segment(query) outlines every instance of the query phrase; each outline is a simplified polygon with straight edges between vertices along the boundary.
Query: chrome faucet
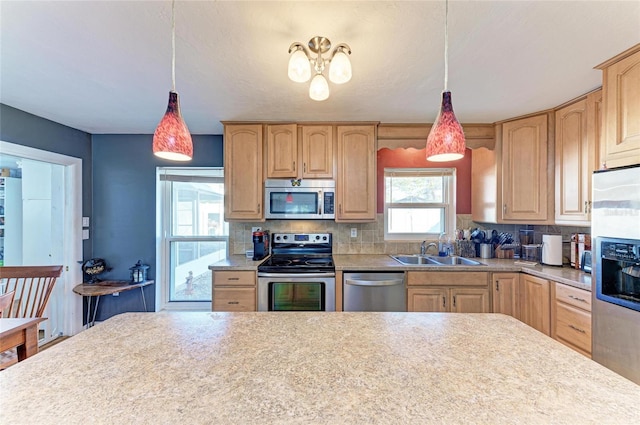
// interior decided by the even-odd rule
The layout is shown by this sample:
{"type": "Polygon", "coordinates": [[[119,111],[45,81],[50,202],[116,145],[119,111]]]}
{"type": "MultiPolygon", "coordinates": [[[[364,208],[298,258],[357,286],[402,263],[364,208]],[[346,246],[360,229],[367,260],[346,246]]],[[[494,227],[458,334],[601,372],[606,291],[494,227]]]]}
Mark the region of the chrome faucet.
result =
{"type": "Polygon", "coordinates": [[[426,244],[426,241],[421,242],[420,255],[426,255],[427,252],[429,248],[433,246],[434,247],[437,249],[437,244],[432,242],[433,243],[426,244]]]}

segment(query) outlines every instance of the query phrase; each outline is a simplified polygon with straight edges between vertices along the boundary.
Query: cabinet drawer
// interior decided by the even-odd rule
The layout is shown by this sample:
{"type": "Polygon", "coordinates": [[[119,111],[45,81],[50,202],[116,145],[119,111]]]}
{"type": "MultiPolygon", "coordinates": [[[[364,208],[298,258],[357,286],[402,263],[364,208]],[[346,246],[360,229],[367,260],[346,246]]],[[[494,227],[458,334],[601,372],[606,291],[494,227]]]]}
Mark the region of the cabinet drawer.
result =
{"type": "Polygon", "coordinates": [[[252,271],[217,271],[213,273],[213,282],[214,286],[255,286],[256,280],[255,273],[252,271]]]}
{"type": "Polygon", "coordinates": [[[256,292],[255,288],[214,288],[212,308],[213,311],[225,311],[229,312],[236,311],[256,311],[256,292]]]}
{"type": "Polygon", "coordinates": [[[488,273],[484,272],[427,272],[407,272],[407,285],[435,285],[451,287],[452,286],[484,286],[488,285],[488,273]]]}
{"type": "Polygon", "coordinates": [[[562,303],[556,302],[556,312],[555,331],[556,339],[569,345],[574,346],[587,353],[591,353],[592,338],[591,325],[591,314],[584,311],[562,303]]]}
{"type": "Polygon", "coordinates": [[[579,308],[591,312],[591,308],[592,300],[590,292],[555,282],[555,296],[556,300],[579,308]]]}

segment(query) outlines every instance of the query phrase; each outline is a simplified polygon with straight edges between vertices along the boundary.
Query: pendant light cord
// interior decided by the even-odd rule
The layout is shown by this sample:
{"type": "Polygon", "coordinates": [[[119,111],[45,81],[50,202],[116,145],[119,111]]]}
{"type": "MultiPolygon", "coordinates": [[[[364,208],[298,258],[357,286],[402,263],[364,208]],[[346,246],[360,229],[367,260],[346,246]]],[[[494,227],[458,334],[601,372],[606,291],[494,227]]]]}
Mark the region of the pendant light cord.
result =
{"type": "Polygon", "coordinates": [[[446,0],[445,3],[445,37],[444,60],[445,68],[444,83],[444,91],[447,91],[448,81],[448,0],[446,0]]]}
{"type": "Polygon", "coordinates": [[[172,87],[171,91],[175,93],[175,0],[172,0],[172,87]]]}

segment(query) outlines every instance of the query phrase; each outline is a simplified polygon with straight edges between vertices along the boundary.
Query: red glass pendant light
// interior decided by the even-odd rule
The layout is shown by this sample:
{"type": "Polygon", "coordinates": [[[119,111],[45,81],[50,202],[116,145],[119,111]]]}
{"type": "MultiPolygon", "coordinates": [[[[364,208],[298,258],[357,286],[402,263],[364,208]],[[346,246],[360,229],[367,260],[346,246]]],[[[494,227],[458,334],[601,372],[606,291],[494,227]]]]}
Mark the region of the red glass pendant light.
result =
{"type": "Polygon", "coordinates": [[[433,125],[427,138],[426,147],[426,159],[429,161],[438,162],[453,161],[464,157],[466,147],[464,132],[454,113],[451,101],[451,92],[447,90],[448,76],[448,0],[447,0],[445,8],[445,71],[444,90],[442,94],[442,102],[440,111],[433,125]]]}
{"type": "Polygon", "coordinates": [[[153,139],[153,153],[160,158],[177,161],[187,161],[192,159],[193,153],[192,139],[186,124],[181,116],[178,99],[178,94],[174,91],[170,91],[168,105],[166,112],[155,131],[153,139]]]}
{"type": "Polygon", "coordinates": [[[161,158],[176,161],[188,161],[192,159],[193,155],[193,148],[191,136],[186,124],[182,118],[178,100],[178,95],[175,88],[175,0],[172,0],[172,88],[169,94],[169,99],[166,112],[155,131],[153,138],[153,154],[161,158]]]}
{"type": "Polygon", "coordinates": [[[465,156],[465,138],[463,130],[454,113],[451,101],[451,92],[446,91],[442,93],[442,102],[440,111],[431,129],[427,139],[426,150],[426,159],[430,161],[438,162],[458,160],[465,156]]]}

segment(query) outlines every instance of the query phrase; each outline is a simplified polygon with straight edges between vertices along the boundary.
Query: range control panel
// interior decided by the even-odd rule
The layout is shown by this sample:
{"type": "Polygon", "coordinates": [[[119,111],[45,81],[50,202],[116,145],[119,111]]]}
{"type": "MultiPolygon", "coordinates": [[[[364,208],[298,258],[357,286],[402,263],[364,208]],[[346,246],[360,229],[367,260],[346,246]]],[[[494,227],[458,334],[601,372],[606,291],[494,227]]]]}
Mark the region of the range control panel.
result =
{"type": "Polygon", "coordinates": [[[307,245],[320,244],[324,244],[331,243],[331,233],[302,233],[298,234],[294,233],[276,233],[272,235],[272,240],[274,244],[302,244],[307,245]]]}

